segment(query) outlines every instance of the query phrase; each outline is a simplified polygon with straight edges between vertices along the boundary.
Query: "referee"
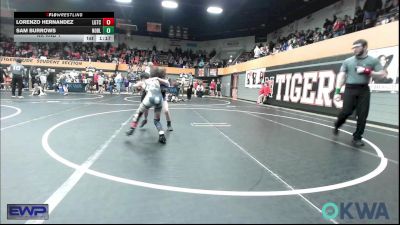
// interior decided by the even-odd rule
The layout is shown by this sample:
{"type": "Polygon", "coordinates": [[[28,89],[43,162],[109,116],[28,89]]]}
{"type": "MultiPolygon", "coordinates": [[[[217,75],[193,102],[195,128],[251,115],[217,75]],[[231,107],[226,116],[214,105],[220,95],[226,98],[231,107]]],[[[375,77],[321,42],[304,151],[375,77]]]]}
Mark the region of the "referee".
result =
{"type": "Polygon", "coordinates": [[[353,134],[353,140],[352,142],[354,146],[359,147],[364,146],[362,139],[369,111],[370,101],[370,90],[368,85],[371,77],[380,77],[386,75],[378,59],[368,56],[368,44],[366,40],[361,39],[354,42],[352,48],[355,55],[345,60],[342,65],[338,75],[334,99],[339,102],[341,98],[340,94],[341,86],[345,85],[345,90],[343,98],[343,107],[335,123],[334,134],[338,135],[339,129],[345,122],[348,117],[352,115],[353,111],[356,110],[357,122],[357,126],[356,130],[353,134]]]}
{"type": "Polygon", "coordinates": [[[21,64],[22,62],[23,61],[19,58],[17,58],[15,63],[10,66],[12,74],[12,97],[16,98],[15,94],[17,83],[18,85],[18,98],[23,98],[22,93],[23,82],[24,70],[25,69],[23,65],[21,64]]]}

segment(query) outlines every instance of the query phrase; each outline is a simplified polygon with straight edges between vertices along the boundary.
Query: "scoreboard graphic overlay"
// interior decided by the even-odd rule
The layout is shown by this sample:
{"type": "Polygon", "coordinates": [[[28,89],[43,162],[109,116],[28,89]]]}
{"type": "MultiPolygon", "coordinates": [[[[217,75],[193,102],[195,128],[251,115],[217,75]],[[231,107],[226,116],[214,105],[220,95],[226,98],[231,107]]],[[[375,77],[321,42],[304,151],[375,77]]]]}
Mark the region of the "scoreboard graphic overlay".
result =
{"type": "Polygon", "coordinates": [[[17,42],[114,42],[114,31],[115,27],[114,12],[14,12],[14,41],[17,42]]]}

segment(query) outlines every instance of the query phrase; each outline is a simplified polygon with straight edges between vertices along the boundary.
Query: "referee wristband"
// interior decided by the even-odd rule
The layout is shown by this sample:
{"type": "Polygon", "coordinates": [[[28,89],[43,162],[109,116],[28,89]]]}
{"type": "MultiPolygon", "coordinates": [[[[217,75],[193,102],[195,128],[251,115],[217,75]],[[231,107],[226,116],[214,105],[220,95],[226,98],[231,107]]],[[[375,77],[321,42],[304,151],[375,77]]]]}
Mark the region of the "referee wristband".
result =
{"type": "Polygon", "coordinates": [[[373,70],[369,68],[365,68],[364,72],[366,75],[370,75],[372,71],[373,70]]]}
{"type": "Polygon", "coordinates": [[[335,94],[340,94],[340,92],[341,88],[336,88],[335,90],[335,94]]]}

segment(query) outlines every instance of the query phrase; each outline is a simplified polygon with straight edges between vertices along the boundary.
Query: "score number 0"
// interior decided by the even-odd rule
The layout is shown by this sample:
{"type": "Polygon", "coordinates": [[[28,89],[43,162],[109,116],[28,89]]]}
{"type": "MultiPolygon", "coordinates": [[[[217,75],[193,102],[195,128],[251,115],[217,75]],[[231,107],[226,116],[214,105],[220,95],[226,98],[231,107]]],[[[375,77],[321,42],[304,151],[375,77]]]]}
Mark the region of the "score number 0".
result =
{"type": "Polygon", "coordinates": [[[114,24],[114,18],[103,18],[103,26],[113,26],[114,24]]]}

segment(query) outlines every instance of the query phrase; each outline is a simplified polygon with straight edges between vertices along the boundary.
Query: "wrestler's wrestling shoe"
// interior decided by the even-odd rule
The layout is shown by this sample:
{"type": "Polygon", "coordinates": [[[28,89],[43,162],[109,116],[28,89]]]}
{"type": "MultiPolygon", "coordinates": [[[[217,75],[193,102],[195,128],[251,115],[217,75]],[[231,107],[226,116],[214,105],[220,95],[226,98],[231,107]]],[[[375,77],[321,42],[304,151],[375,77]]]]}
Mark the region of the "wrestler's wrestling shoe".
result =
{"type": "Polygon", "coordinates": [[[131,129],[127,131],[126,134],[127,136],[131,136],[134,132],[135,129],[133,128],[129,128],[131,129]]]}
{"type": "Polygon", "coordinates": [[[159,134],[159,142],[163,144],[167,143],[166,142],[166,138],[164,134],[164,131],[160,131],[159,134]]]}
{"type": "Polygon", "coordinates": [[[131,122],[131,126],[130,131],[129,129],[126,133],[127,136],[131,136],[134,132],[134,131],[137,126],[137,122],[131,122]]]}
{"type": "Polygon", "coordinates": [[[167,130],[169,131],[173,131],[172,124],[171,126],[171,121],[167,121],[167,130]]]}

